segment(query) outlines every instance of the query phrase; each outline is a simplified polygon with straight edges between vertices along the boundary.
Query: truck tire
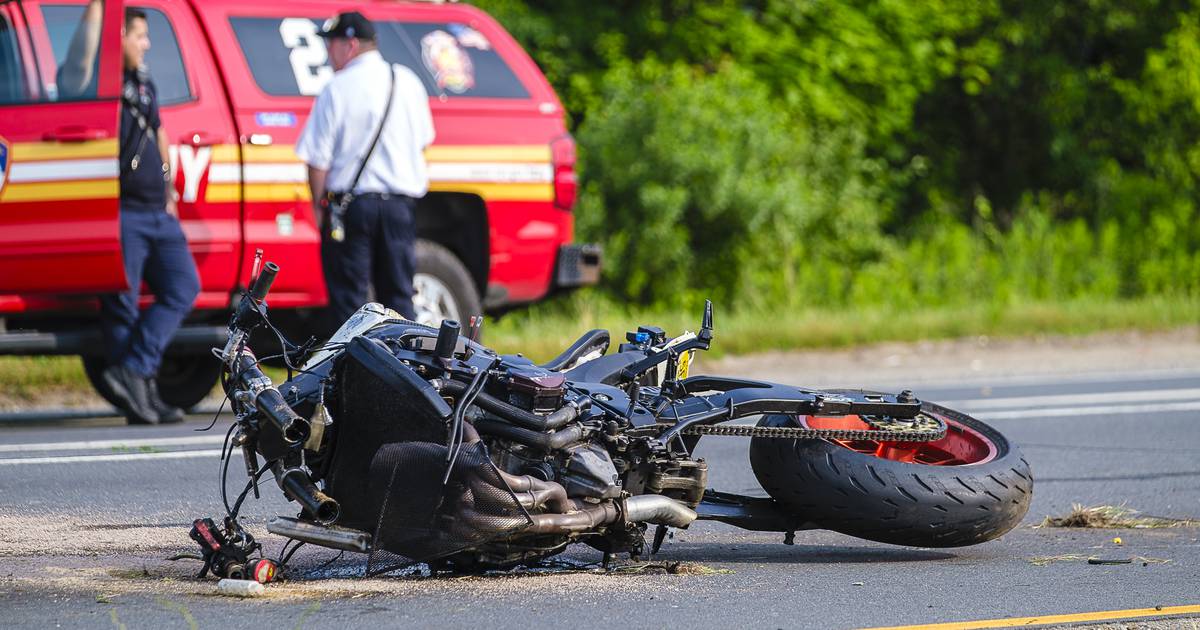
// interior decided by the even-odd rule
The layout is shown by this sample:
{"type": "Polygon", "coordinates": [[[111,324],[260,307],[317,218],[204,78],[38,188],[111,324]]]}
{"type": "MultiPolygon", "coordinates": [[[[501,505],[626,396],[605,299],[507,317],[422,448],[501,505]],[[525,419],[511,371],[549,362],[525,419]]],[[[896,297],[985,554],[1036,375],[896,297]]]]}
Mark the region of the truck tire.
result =
{"type": "MultiPolygon", "coordinates": [[[[169,355],[164,358],[157,377],[159,390],[162,399],[169,404],[188,410],[195,406],[211,392],[219,379],[222,367],[219,361],[209,355],[169,355]]],[[[85,372],[92,386],[103,399],[115,407],[119,407],[116,398],[102,378],[105,361],[101,356],[82,356],[82,361],[85,372]]]]}
{"type": "Polygon", "coordinates": [[[413,304],[418,323],[438,327],[443,319],[452,319],[464,324],[469,317],[482,314],[480,298],[474,282],[464,265],[450,250],[439,244],[418,238],[416,245],[416,263],[413,304]]]}
{"type": "MultiPolygon", "coordinates": [[[[1027,513],[1032,495],[1032,472],[1019,451],[999,432],[974,418],[925,402],[923,409],[946,420],[949,428],[943,440],[919,446],[933,455],[918,449],[916,461],[899,461],[870,453],[873,442],[844,442],[821,439],[799,440],[752,438],[750,452],[752,470],[767,493],[791,512],[824,528],[865,539],[892,544],[922,547],[952,547],[976,544],[998,537],[1015,527],[1027,513]],[[958,453],[958,459],[945,459],[945,453],[958,453]]],[[[767,415],[758,426],[784,427],[804,424],[805,416],[767,415]]]]}

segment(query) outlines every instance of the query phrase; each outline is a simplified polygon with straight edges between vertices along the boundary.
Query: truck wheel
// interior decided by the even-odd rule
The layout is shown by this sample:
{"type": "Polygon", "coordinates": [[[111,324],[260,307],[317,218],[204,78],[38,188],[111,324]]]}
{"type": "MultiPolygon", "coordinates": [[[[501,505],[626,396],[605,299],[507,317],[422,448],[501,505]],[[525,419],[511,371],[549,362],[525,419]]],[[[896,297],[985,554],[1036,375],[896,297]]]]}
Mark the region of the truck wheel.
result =
{"type": "MultiPolygon", "coordinates": [[[[164,358],[157,377],[160,395],[165,402],[186,410],[195,406],[211,392],[219,378],[222,367],[220,362],[210,356],[188,355],[175,356],[169,355],[164,358]]],[[[94,356],[83,356],[82,360],[86,375],[93,387],[102,398],[115,407],[119,406],[114,395],[102,379],[102,372],[105,366],[104,357],[94,356]]]]}
{"type": "Polygon", "coordinates": [[[416,244],[416,272],[413,279],[414,287],[413,306],[419,323],[438,328],[443,319],[449,319],[464,323],[467,318],[482,313],[479,295],[472,279],[465,267],[455,255],[443,246],[433,242],[419,239],[416,244]]]}

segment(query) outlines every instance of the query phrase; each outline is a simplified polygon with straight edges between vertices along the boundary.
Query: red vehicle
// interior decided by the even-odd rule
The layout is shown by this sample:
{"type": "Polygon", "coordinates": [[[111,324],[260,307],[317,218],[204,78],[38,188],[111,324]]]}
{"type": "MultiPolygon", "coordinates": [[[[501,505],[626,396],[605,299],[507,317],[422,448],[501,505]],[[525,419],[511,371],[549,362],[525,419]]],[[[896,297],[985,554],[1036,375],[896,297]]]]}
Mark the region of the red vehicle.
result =
{"type": "MultiPolygon", "coordinates": [[[[181,218],[203,285],[192,316],[175,338],[158,379],[165,400],[190,407],[210,391],[217,377],[216,362],[193,359],[221,341],[230,306],[248,279],[255,251],[260,248],[289,271],[272,290],[272,311],[289,311],[295,324],[327,302],[304,167],[292,152],[314,97],[332,74],[317,28],[328,17],[352,6],[377,23],[380,50],[388,60],[411,67],[427,85],[438,141],[427,150],[432,190],[417,206],[418,263],[416,307],[426,322],[506,310],[598,279],[599,249],[573,243],[575,144],[565,127],[562,106],[538,67],[502,27],[480,9],[458,4],[316,0],[283,3],[224,0],[140,0],[129,4],[147,12],[152,46],[146,58],[159,92],[163,125],[169,137],[181,218]]],[[[0,333],[0,354],[81,354],[91,377],[101,366],[96,294],[125,289],[118,221],[118,128],[123,1],[106,0],[94,89],[80,98],[66,98],[55,81],[86,4],[86,0],[0,0],[0,333]]]]}

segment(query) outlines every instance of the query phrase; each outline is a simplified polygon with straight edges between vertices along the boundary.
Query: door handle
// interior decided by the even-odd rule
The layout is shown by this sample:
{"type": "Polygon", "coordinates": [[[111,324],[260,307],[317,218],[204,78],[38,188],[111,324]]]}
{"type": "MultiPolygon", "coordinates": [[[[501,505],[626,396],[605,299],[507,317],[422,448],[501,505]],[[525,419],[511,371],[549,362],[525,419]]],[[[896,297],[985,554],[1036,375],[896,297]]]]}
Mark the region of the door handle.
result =
{"type": "Polygon", "coordinates": [[[60,127],[43,135],[43,140],[72,143],[92,141],[105,139],[111,137],[111,132],[106,129],[86,127],[75,125],[60,127]]]}
{"type": "Polygon", "coordinates": [[[186,144],[196,147],[217,145],[222,143],[222,136],[208,132],[198,131],[183,135],[180,139],[180,142],[186,144]]]}

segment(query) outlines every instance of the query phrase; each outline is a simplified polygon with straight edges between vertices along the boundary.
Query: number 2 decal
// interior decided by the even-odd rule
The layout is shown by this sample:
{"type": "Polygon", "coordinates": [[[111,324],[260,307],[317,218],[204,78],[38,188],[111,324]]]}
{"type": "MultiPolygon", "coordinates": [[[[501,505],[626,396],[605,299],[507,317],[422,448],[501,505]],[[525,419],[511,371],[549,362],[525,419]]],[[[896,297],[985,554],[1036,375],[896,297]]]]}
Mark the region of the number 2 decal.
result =
{"type": "Polygon", "coordinates": [[[333,69],[327,64],[328,59],[325,45],[317,36],[317,26],[312,20],[305,18],[285,18],[280,22],[279,31],[283,43],[289,50],[289,59],[299,91],[302,95],[311,96],[318,94],[325,84],[333,76],[333,69]]]}

